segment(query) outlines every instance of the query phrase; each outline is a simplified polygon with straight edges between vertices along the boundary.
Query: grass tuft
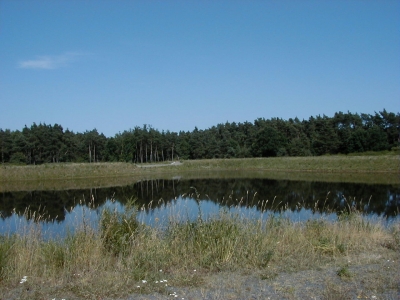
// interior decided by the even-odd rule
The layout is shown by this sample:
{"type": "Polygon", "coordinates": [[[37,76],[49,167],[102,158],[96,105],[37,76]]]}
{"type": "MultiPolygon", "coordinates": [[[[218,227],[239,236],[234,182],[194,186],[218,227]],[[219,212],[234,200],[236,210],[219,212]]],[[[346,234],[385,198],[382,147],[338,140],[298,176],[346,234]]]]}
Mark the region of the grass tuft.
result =
{"type": "Polygon", "coordinates": [[[130,200],[125,207],[125,211],[123,212],[113,211],[108,208],[104,209],[100,221],[100,237],[105,249],[115,255],[122,254],[126,255],[129,251],[141,224],[137,220],[137,209],[134,205],[134,201],[130,200]]]}
{"type": "Polygon", "coordinates": [[[348,278],[352,277],[352,275],[348,268],[348,266],[344,266],[342,267],[337,271],[337,275],[342,278],[348,278]]]}

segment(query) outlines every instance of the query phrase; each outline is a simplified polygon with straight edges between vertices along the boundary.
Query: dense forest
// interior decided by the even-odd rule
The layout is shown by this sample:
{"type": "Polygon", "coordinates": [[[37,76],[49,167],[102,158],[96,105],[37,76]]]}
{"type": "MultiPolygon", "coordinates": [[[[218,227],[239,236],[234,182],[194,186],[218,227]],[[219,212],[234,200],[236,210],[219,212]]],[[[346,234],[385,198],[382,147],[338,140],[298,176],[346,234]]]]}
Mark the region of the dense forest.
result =
{"type": "Polygon", "coordinates": [[[0,129],[1,163],[10,163],[35,164],[66,162],[113,162],[118,161],[140,163],[182,159],[227,158],[290,156],[305,156],[372,151],[390,150],[399,145],[400,122],[400,113],[383,111],[373,114],[337,113],[332,117],[318,115],[301,121],[297,118],[286,120],[276,118],[268,119],[260,118],[252,122],[219,124],[208,129],[200,130],[196,127],[192,132],[181,132],[160,131],[148,125],[127,130],[108,138],[95,129],[81,133],[75,133],[59,125],[35,124],[20,130],[0,129]]]}

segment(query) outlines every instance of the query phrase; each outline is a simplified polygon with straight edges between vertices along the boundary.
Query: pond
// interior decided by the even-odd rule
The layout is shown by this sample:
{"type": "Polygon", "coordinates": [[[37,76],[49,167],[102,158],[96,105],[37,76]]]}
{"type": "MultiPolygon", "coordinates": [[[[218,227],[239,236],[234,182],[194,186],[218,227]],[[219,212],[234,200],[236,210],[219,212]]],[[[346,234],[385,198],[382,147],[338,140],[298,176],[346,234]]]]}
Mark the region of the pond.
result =
{"type": "Polygon", "coordinates": [[[266,218],[272,214],[279,214],[296,221],[302,221],[323,216],[330,219],[336,219],[338,213],[355,209],[372,218],[383,218],[387,223],[399,219],[400,203],[400,187],[395,184],[352,183],[344,182],[329,182],[313,180],[303,180],[275,179],[259,177],[255,178],[240,174],[236,176],[222,176],[215,178],[200,178],[190,179],[183,176],[172,176],[168,179],[158,179],[140,180],[128,185],[101,188],[97,187],[81,189],[18,191],[1,192],[0,197],[0,234],[7,234],[26,230],[28,224],[37,218],[44,234],[52,236],[62,236],[85,223],[90,223],[95,227],[102,210],[106,207],[121,210],[128,201],[133,200],[139,208],[138,219],[146,224],[153,225],[158,222],[167,222],[171,218],[182,220],[193,220],[199,217],[205,219],[220,212],[221,210],[234,213],[250,218],[266,218]]]}

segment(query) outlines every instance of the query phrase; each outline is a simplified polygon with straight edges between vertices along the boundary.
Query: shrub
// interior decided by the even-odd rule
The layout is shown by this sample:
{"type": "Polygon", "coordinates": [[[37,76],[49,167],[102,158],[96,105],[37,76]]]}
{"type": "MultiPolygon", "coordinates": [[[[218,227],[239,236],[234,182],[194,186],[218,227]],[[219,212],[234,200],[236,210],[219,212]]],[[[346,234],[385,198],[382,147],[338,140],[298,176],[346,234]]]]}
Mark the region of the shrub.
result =
{"type": "Polygon", "coordinates": [[[26,159],[25,155],[21,152],[17,152],[13,154],[12,154],[10,158],[10,163],[15,164],[24,164],[26,163],[26,159]]]}

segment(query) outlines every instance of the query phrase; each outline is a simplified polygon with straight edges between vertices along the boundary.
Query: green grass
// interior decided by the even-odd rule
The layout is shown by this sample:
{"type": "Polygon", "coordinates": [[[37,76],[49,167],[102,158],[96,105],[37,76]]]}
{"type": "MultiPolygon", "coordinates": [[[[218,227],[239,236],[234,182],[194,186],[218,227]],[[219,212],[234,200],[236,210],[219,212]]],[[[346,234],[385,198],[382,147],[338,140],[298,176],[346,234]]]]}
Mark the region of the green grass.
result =
{"type": "Polygon", "coordinates": [[[400,169],[400,160],[398,155],[364,155],[354,156],[337,155],[333,156],[305,157],[248,158],[244,159],[223,159],[191,160],[185,161],[180,165],[158,166],[150,168],[141,167],[130,163],[70,163],[48,164],[33,166],[20,166],[4,165],[0,166],[0,181],[2,185],[1,190],[11,190],[18,186],[30,188],[41,184],[48,188],[79,186],[86,185],[109,186],[120,183],[128,184],[143,178],[170,176],[170,175],[201,176],[201,174],[229,171],[237,173],[241,171],[262,173],[267,176],[291,178],[310,178],[314,181],[324,177],[334,181],[350,181],[365,177],[365,182],[374,181],[392,183],[400,183],[398,174],[400,169]]]}
{"type": "Polygon", "coordinates": [[[344,266],[342,267],[337,271],[337,275],[341,278],[343,278],[343,279],[352,277],[352,275],[350,271],[349,270],[348,266],[344,266]]]}
{"type": "Polygon", "coordinates": [[[180,287],[201,285],[207,277],[218,272],[246,272],[259,273],[261,279],[270,280],[276,277],[278,273],[324,268],[328,266],[344,266],[336,273],[342,278],[349,278],[348,264],[350,260],[357,264],[365,263],[365,258],[377,255],[397,255],[400,249],[399,238],[400,224],[395,224],[390,228],[386,228],[378,221],[367,221],[360,213],[354,213],[349,217],[332,222],[322,219],[303,222],[293,222],[281,215],[255,220],[222,211],[206,220],[200,217],[195,221],[179,221],[181,216],[171,214],[167,226],[159,225],[148,227],[135,218],[137,209],[132,206],[124,212],[104,211],[97,230],[86,225],[62,239],[43,240],[40,226],[33,224],[21,234],[1,236],[0,249],[0,289],[3,295],[13,295],[19,299],[28,299],[48,297],[81,299],[118,298],[134,293],[143,294],[154,292],[167,296],[169,292],[165,285],[180,287]],[[28,276],[26,282],[19,283],[24,276],[28,276]]]}
{"type": "Polygon", "coordinates": [[[286,157],[264,158],[236,159],[224,159],[189,161],[184,164],[181,168],[205,169],[203,168],[216,169],[244,169],[265,170],[288,171],[319,172],[355,173],[376,172],[398,173],[400,164],[399,157],[394,155],[368,156],[352,156],[337,155],[333,156],[305,157],[286,157]]]}

